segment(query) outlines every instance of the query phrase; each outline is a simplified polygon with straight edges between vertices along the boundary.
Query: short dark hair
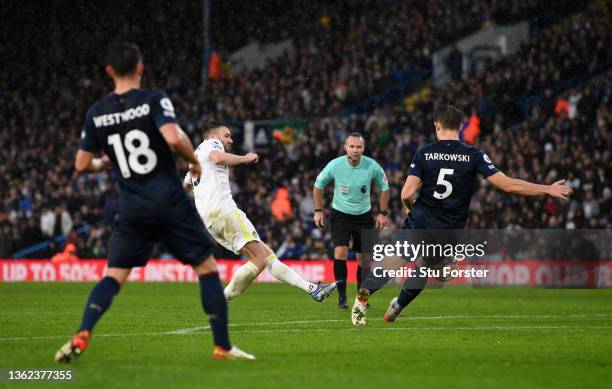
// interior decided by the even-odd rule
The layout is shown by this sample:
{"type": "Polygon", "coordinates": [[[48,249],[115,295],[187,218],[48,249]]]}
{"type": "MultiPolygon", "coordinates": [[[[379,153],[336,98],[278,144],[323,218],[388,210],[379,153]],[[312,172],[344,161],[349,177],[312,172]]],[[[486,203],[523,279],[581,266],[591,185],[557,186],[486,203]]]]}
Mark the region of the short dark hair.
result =
{"type": "Polygon", "coordinates": [[[226,127],[231,129],[231,127],[227,124],[223,122],[217,121],[212,121],[205,124],[203,131],[205,137],[208,137],[214,130],[219,128],[222,127],[226,127]]]}
{"type": "Polygon", "coordinates": [[[434,114],[434,121],[440,123],[442,127],[446,129],[459,130],[464,116],[462,112],[456,107],[447,103],[436,108],[434,114]]]}
{"type": "Polygon", "coordinates": [[[136,44],[128,42],[118,42],[110,45],[107,51],[106,58],[106,64],[110,65],[116,75],[121,77],[133,74],[136,71],[138,63],[142,60],[142,55],[140,49],[136,44]]]}
{"type": "Polygon", "coordinates": [[[348,140],[349,137],[356,137],[364,139],[365,142],[365,139],[361,133],[357,132],[353,132],[351,133],[350,133],[347,137],[345,141],[348,140]]]}

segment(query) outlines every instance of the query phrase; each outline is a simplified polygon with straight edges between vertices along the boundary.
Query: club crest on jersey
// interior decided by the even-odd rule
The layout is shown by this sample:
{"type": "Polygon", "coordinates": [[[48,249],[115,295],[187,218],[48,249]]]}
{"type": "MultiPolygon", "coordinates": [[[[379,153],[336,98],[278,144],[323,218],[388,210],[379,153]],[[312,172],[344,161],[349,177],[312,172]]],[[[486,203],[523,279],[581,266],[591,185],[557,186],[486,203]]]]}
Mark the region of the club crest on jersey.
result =
{"type": "Polygon", "coordinates": [[[361,193],[365,194],[367,191],[367,186],[365,185],[363,185],[360,190],[361,192],[361,193]]]}

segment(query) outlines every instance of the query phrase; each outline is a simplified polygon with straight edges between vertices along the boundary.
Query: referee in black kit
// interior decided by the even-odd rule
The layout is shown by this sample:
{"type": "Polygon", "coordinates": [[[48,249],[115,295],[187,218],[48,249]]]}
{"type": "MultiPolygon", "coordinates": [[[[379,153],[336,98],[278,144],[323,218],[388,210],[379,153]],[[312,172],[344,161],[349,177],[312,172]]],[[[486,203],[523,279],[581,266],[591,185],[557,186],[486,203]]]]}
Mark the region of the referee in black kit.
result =
{"type": "Polygon", "coordinates": [[[346,294],[347,267],[346,262],[348,254],[349,243],[352,238],[358,264],[356,277],[358,290],[360,286],[363,266],[367,275],[369,271],[369,263],[362,252],[361,241],[361,230],[374,228],[383,229],[387,223],[389,192],[389,185],[384,171],[376,161],[364,155],[365,141],[362,135],[358,133],[352,133],[346,138],[344,147],[347,154],[331,160],[318,176],[314,185],[313,196],[315,205],[314,222],[317,227],[324,227],[323,204],[323,190],[333,180],[334,190],[331,218],[331,230],[334,249],[334,275],[338,286],[339,300],[339,308],[347,309],[346,294]],[[371,209],[371,186],[373,180],[381,193],[379,209],[375,224],[371,209]]]}

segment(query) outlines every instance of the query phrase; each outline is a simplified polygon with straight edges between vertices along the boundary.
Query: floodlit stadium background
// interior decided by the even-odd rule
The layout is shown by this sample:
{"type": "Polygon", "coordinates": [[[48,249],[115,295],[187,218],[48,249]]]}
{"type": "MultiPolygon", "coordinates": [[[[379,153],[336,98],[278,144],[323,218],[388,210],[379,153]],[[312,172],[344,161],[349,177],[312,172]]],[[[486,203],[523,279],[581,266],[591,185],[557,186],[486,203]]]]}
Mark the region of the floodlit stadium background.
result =
{"type": "MultiPolygon", "coordinates": [[[[313,228],[311,188],[316,175],[329,160],[340,154],[345,134],[358,130],[366,135],[366,153],[383,164],[391,184],[391,218],[396,228],[404,220],[398,195],[413,154],[419,146],[433,139],[432,110],[438,102],[452,102],[465,111],[464,140],[485,150],[500,169],[512,176],[547,183],[564,177],[575,192],[566,204],[547,198],[521,198],[503,194],[482,181],[472,200],[469,228],[609,228],[612,221],[610,150],[611,30],[609,1],[559,1],[552,3],[532,1],[410,1],[407,2],[384,1],[308,2],[294,6],[283,1],[239,2],[114,2],[91,4],[87,2],[31,2],[7,4],[3,11],[0,90],[2,116],[0,143],[0,258],[49,258],[73,242],[80,258],[104,258],[117,203],[113,174],[77,175],[72,166],[86,107],[112,89],[100,61],[109,41],[132,40],[141,46],[145,57],[145,86],[165,89],[174,102],[180,123],[196,145],[202,140],[198,130],[206,121],[221,120],[232,124],[239,151],[254,150],[262,155],[259,166],[233,168],[232,186],[237,202],[254,223],[263,239],[284,259],[330,258],[330,232],[313,228]]],[[[165,247],[157,246],[153,257],[167,258],[165,247]]],[[[234,258],[220,247],[215,254],[221,258],[234,258]]]]}

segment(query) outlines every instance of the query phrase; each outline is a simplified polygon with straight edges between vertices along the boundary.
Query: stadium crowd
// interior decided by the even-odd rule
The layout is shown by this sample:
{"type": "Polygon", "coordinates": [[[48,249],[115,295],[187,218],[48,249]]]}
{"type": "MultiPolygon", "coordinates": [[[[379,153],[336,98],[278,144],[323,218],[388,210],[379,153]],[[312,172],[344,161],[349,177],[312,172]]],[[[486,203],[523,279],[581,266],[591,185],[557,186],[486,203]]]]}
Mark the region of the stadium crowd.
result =
{"type": "MultiPolygon", "coordinates": [[[[236,74],[211,82],[206,90],[197,87],[197,64],[186,60],[188,53],[198,52],[197,42],[186,48],[180,41],[178,28],[147,56],[152,68],[145,82],[166,89],[174,101],[180,120],[196,142],[201,139],[196,130],[210,119],[239,123],[247,119],[312,116],[303,131],[296,131],[290,141],[270,139],[269,149],[263,151],[257,176],[244,167],[234,169],[232,184],[236,200],[258,228],[261,236],[285,258],[328,258],[329,234],[312,225],[313,200],[310,194],[315,177],[325,163],[339,154],[346,133],[360,131],[367,137],[366,153],[384,164],[391,186],[392,223],[400,227],[404,217],[398,198],[412,153],[433,136],[430,114],[434,105],[449,101],[466,110],[466,120],[474,113],[480,120],[481,134],[475,140],[508,175],[543,182],[565,177],[576,192],[565,205],[549,199],[515,198],[495,191],[483,181],[472,200],[470,226],[481,228],[610,228],[612,211],[610,188],[611,71],[595,74],[610,63],[610,9],[606,2],[593,2],[585,12],[571,17],[532,38],[516,55],[490,65],[485,71],[457,80],[443,90],[433,90],[413,103],[382,107],[371,114],[355,114],[345,117],[332,116],[340,109],[379,90],[392,80],[393,71],[404,66],[428,67],[432,51],[480,27],[494,15],[515,20],[539,11],[535,2],[457,2],[463,13],[435,2],[416,2],[417,7],[377,7],[370,15],[366,6],[349,21],[340,16],[348,14],[342,6],[326,8],[307,35],[295,40],[294,50],[259,71],[236,74]],[[518,102],[522,96],[542,96],[528,120],[516,125],[524,115],[518,102]],[[554,89],[577,77],[583,79],[570,89],[554,89]],[[502,3],[511,4],[504,9],[494,8],[502,3]]],[[[94,53],[72,58],[78,47],[68,52],[58,44],[80,33],[63,29],[59,21],[50,19],[48,32],[58,38],[53,45],[34,48],[36,56],[25,64],[4,49],[9,66],[0,69],[3,121],[0,137],[0,258],[53,236],[64,235],[75,244],[81,258],[103,257],[118,202],[111,173],[77,176],[72,166],[86,107],[109,90],[94,53]],[[78,72],[68,73],[60,64],[66,61],[78,72]]],[[[46,250],[32,253],[33,257],[50,257],[62,247],[54,242],[46,250]]],[[[104,40],[101,32],[84,39],[84,46],[104,40]]],[[[17,44],[36,38],[27,34],[17,38],[17,44]]],[[[345,7],[358,7],[348,1],[345,7]]]]}
{"type": "MultiPolygon", "coordinates": [[[[442,0],[409,2],[377,1],[341,2],[337,5],[324,7],[318,22],[308,27],[307,33],[294,34],[293,48],[261,70],[239,73],[212,83],[211,88],[194,97],[199,101],[207,101],[217,114],[237,120],[330,115],[373,94],[393,82],[395,72],[403,70],[431,68],[431,53],[460,37],[477,30],[495,19],[511,20],[523,18],[538,12],[538,3],[534,1],[492,2],[486,0],[446,2],[442,0]]],[[[193,105],[189,97],[185,102],[188,107],[193,105]]],[[[207,112],[198,111],[195,118],[207,112]]]]}

